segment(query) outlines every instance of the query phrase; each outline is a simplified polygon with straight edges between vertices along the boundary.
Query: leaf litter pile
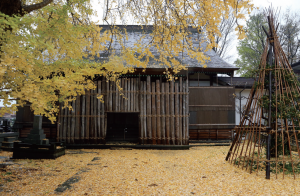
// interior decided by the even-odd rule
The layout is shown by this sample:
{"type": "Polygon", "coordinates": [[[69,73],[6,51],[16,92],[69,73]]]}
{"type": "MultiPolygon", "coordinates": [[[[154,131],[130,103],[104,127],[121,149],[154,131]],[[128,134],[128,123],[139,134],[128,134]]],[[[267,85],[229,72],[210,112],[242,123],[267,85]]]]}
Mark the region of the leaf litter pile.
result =
{"type": "MultiPolygon", "coordinates": [[[[200,147],[194,147],[189,150],[128,150],[124,149],[114,150],[90,150],[86,149],[78,150],[67,150],[65,155],[54,160],[33,160],[29,159],[23,160],[2,160],[0,172],[0,195],[297,195],[300,191],[300,176],[297,176],[295,181],[292,176],[285,176],[285,179],[280,178],[276,179],[275,176],[271,176],[271,180],[265,180],[265,171],[251,174],[225,161],[225,157],[229,148],[228,146],[205,146],[200,147]]],[[[0,157],[12,157],[12,152],[0,152],[0,157]]]]}

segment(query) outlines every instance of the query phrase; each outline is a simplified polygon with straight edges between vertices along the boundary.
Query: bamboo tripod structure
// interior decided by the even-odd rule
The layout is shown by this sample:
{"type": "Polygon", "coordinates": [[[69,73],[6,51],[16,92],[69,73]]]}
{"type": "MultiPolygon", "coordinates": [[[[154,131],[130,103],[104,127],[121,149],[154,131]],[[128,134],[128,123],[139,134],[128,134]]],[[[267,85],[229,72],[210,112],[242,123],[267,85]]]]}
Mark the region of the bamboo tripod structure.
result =
{"type": "Polygon", "coordinates": [[[267,35],[267,39],[261,59],[259,70],[259,76],[252,88],[239,125],[235,129],[236,135],[234,140],[227,155],[226,160],[238,167],[252,172],[266,170],[266,179],[270,179],[271,174],[276,176],[280,175],[284,176],[290,174],[295,178],[300,172],[300,153],[299,149],[300,127],[300,94],[299,83],[281,47],[276,34],[277,27],[275,28],[274,24],[276,19],[272,7],[265,11],[268,16],[269,33],[263,28],[267,35]]]}

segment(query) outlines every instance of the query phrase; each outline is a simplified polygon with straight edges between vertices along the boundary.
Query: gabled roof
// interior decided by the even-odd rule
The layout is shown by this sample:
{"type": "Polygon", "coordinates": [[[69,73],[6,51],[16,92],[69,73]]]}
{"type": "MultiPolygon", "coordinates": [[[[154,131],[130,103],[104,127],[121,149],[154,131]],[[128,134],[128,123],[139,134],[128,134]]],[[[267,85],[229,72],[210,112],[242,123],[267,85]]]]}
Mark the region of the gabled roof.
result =
{"type": "MultiPolygon", "coordinates": [[[[152,26],[144,26],[142,27],[138,25],[131,25],[127,26],[119,25],[115,25],[121,29],[125,27],[128,34],[128,39],[123,41],[123,43],[126,48],[130,48],[134,49],[135,45],[143,35],[144,37],[141,42],[145,44],[145,46],[150,42],[152,38],[150,34],[153,28],[152,26]]],[[[210,61],[206,61],[207,68],[219,68],[231,70],[236,70],[240,68],[228,63],[218,56],[212,49],[208,51],[203,53],[207,56],[210,57],[210,61]]],[[[175,58],[182,63],[188,67],[199,68],[203,68],[203,65],[201,64],[195,59],[189,57],[186,51],[182,52],[175,58]]],[[[198,42],[200,34],[194,29],[190,28],[191,35],[194,47],[199,47],[199,42],[198,42]]],[[[148,64],[147,68],[167,68],[167,66],[159,64],[155,59],[151,58],[148,64]]],[[[119,42],[115,38],[111,46],[112,50],[117,54],[121,52],[121,46],[119,42]]],[[[107,51],[100,51],[100,58],[95,59],[101,61],[107,59],[107,51]]],[[[157,51],[152,45],[149,49],[154,56],[158,58],[160,54],[157,51]]],[[[107,25],[98,25],[107,31],[110,27],[107,25]]],[[[200,47],[204,51],[207,44],[203,43],[200,47]]],[[[105,44],[108,46],[110,44],[109,42],[105,44]]]]}

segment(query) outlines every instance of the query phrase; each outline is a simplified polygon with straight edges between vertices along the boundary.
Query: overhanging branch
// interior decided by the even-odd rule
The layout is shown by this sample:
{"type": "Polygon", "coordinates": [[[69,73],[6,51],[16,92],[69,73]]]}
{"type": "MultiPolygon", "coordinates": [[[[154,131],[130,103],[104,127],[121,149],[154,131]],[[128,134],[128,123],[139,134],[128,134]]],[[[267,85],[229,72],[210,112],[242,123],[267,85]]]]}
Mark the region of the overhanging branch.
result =
{"type": "Polygon", "coordinates": [[[32,5],[25,5],[21,7],[23,8],[25,13],[30,13],[32,11],[43,8],[44,7],[53,2],[53,0],[43,0],[43,2],[34,4],[32,5]]]}

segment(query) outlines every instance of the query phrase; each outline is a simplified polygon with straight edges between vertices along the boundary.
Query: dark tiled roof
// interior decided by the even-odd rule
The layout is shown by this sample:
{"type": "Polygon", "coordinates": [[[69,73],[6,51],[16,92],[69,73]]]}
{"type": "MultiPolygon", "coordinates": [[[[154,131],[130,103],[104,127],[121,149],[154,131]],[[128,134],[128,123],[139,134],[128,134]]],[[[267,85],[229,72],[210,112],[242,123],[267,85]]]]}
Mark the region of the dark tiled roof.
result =
{"type": "MultiPolygon", "coordinates": [[[[135,45],[143,35],[144,36],[140,42],[146,46],[152,39],[152,38],[148,32],[152,32],[152,26],[144,26],[142,29],[141,26],[135,25],[125,26],[128,34],[128,39],[124,39],[123,44],[127,47],[125,48],[130,48],[134,49],[135,45]]],[[[203,53],[207,56],[210,57],[210,61],[206,61],[207,68],[220,68],[225,69],[236,70],[240,68],[228,63],[221,58],[212,50],[209,51],[203,53]]],[[[188,52],[184,52],[177,55],[176,59],[185,65],[189,67],[198,67],[202,69],[203,65],[199,63],[196,59],[190,58],[187,53],[188,52]]],[[[198,43],[199,35],[195,29],[190,28],[191,35],[193,42],[193,47],[199,47],[199,41],[198,43]]],[[[167,65],[162,65],[153,59],[150,59],[147,68],[167,68],[167,65]]],[[[116,40],[114,40],[111,46],[113,51],[117,54],[121,52],[121,47],[120,43],[116,40]]],[[[100,51],[100,58],[96,58],[96,60],[100,61],[108,59],[106,54],[105,56],[105,51],[100,51]]],[[[160,55],[152,45],[149,49],[156,58],[160,55]]],[[[203,43],[200,47],[204,50],[207,44],[203,43]]],[[[104,29],[108,29],[108,26],[104,25],[99,25],[104,29]]],[[[121,25],[116,27],[125,28],[121,25]]],[[[109,42],[105,43],[108,47],[109,42]]]]}

